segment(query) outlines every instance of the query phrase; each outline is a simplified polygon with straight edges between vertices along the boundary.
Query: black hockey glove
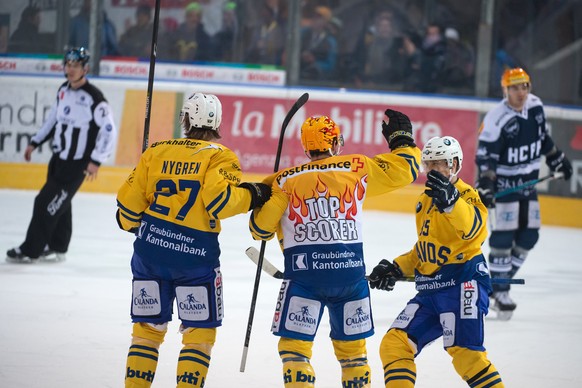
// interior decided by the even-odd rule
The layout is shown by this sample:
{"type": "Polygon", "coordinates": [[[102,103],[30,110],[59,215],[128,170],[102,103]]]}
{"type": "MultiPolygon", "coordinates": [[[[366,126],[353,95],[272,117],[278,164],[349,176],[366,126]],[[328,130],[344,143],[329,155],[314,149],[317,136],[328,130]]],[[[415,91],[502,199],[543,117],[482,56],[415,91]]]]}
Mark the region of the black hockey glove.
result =
{"type": "Polygon", "coordinates": [[[388,109],[384,112],[389,119],[388,123],[383,121],[382,126],[382,133],[388,143],[390,149],[393,150],[405,146],[415,146],[412,130],[412,126],[409,117],[401,112],[388,109]]]}
{"type": "Polygon", "coordinates": [[[566,157],[563,151],[558,150],[554,153],[546,156],[546,163],[549,167],[552,172],[556,172],[563,173],[565,180],[569,180],[572,176],[573,170],[572,166],[570,162],[566,157]]]}
{"type": "Polygon", "coordinates": [[[439,172],[432,169],[427,175],[426,189],[425,193],[433,199],[433,203],[441,213],[454,205],[460,196],[459,192],[453,184],[449,180],[449,179],[439,172]]]}
{"type": "Polygon", "coordinates": [[[491,208],[495,207],[495,202],[496,182],[488,176],[481,176],[478,181],[477,186],[477,190],[481,199],[483,203],[487,208],[491,208]]]}
{"type": "Polygon", "coordinates": [[[251,204],[249,210],[259,207],[263,206],[264,203],[268,201],[272,194],[271,187],[267,185],[262,183],[248,182],[243,182],[238,186],[250,191],[252,199],[251,200],[251,204]]]}
{"type": "Polygon", "coordinates": [[[400,269],[397,264],[391,264],[388,260],[384,259],[379,262],[379,263],[372,271],[368,278],[371,289],[376,289],[388,291],[393,291],[395,284],[398,279],[403,277],[402,271],[400,269]]]}

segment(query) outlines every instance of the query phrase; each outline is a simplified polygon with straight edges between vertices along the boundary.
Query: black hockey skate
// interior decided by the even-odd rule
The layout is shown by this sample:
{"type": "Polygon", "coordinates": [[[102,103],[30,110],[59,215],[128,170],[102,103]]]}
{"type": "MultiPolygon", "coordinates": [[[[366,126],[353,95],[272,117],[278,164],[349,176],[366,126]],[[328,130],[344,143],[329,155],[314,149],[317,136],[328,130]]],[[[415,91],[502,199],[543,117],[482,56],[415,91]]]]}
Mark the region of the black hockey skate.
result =
{"type": "Polygon", "coordinates": [[[64,261],[65,259],[65,253],[61,252],[56,252],[47,248],[43,252],[38,258],[33,258],[26,255],[20,250],[21,249],[17,247],[7,251],[6,256],[6,261],[10,263],[25,264],[30,264],[44,262],[52,263],[64,261]]]}
{"type": "Polygon", "coordinates": [[[497,312],[497,319],[506,321],[512,318],[513,312],[517,306],[515,302],[511,298],[509,295],[509,291],[501,291],[495,292],[492,296],[493,300],[493,304],[491,309],[497,312]]]}

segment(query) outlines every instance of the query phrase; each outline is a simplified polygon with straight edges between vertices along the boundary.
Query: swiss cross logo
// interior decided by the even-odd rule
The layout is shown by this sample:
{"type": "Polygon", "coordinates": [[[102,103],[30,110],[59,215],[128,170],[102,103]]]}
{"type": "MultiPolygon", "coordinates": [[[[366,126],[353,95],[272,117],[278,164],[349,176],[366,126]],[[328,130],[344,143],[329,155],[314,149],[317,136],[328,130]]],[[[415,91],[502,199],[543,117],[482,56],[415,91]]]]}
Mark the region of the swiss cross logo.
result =
{"type": "Polygon", "coordinates": [[[352,160],[352,171],[357,172],[359,169],[364,167],[364,162],[359,159],[361,158],[357,157],[352,160]]]}

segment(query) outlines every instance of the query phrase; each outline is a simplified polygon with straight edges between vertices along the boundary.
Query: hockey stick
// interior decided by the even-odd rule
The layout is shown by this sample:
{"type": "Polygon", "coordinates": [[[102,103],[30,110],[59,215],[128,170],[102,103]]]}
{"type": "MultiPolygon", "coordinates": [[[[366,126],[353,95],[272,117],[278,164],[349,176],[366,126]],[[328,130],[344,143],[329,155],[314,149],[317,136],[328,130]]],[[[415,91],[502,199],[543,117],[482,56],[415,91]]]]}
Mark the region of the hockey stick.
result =
{"type": "MultiPolygon", "coordinates": [[[[277,279],[284,279],[284,274],[273,265],[267,258],[263,257],[263,262],[262,267],[265,272],[271,276],[277,279]]],[[[525,279],[512,279],[496,278],[492,278],[490,283],[497,284],[525,284],[525,279]]],[[[258,263],[259,255],[259,251],[253,247],[249,247],[245,252],[248,257],[255,263],[258,263]]],[[[415,278],[413,276],[400,278],[399,277],[398,281],[415,282],[415,278]]],[[[365,279],[368,279],[367,275],[365,279]]]]}
{"type": "Polygon", "coordinates": [[[528,181],[522,184],[496,193],[494,198],[500,198],[519,191],[530,186],[532,186],[547,180],[558,179],[563,177],[563,173],[559,172],[552,172],[550,174],[540,178],[528,181]]]}
{"type": "MultiPolygon", "coordinates": [[[[248,321],[240,368],[240,372],[244,372],[245,368],[251,334],[253,321],[257,298],[262,266],[263,268],[264,253],[266,245],[266,241],[262,241],[259,254],[256,262],[257,266],[253,291],[248,321]]],[[[309,100],[309,93],[305,93],[299,97],[290,109],[284,119],[281,128],[274,167],[274,172],[278,172],[285,131],[289,123],[297,111],[309,100]]]]}
{"type": "Polygon", "coordinates": [[[150,115],[152,103],[153,84],[154,80],[155,67],[157,52],[157,41],[159,20],[160,4],[161,0],[156,0],[155,7],[152,38],[151,47],[149,67],[148,84],[146,99],[144,133],[142,145],[142,153],[148,148],[149,142],[149,137],[150,115]]]}

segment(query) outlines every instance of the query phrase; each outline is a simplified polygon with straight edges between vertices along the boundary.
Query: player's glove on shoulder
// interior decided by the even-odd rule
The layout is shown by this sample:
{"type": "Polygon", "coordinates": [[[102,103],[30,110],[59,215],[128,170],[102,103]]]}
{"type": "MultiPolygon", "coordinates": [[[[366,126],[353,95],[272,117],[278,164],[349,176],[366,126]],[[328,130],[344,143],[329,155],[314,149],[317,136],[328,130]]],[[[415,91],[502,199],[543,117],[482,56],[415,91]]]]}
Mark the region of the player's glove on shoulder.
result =
{"type": "Polygon", "coordinates": [[[449,179],[439,172],[432,169],[427,175],[426,189],[425,192],[428,196],[432,198],[434,204],[441,213],[447,211],[449,211],[459,198],[460,194],[456,187],[449,180],[449,179]]]}
{"type": "Polygon", "coordinates": [[[384,112],[389,119],[388,123],[383,121],[382,126],[382,133],[388,144],[391,150],[406,146],[415,146],[412,130],[412,126],[409,117],[403,113],[395,110],[388,109],[384,112]]]}
{"type": "Polygon", "coordinates": [[[251,203],[249,209],[250,210],[263,206],[264,203],[268,201],[272,194],[271,190],[271,186],[267,185],[263,183],[249,182],[244,182],[239,185],[239,187],[249,190],[251,194],[251,203]]]}
{"type": "Polygon", "coordinates": [[[477,185],[477,190],[482,202],[487,208],[491,208],[495,206],[495,200],[496,184],[494,180],[488,176],[484,175],[479,178],[477,185]]]}
{"type": "Polygon", "coordinates": [[[559,172],[564,174],[564,179],[569,180],[572,175],[573,171],[572,165],[565,155],[564,152],[558,149],[557,151],[550,155],[546,155],[546,163],[549,167],[552,172],[559,172]]]}
{"type": "Polygon", "coordinates": [[[371,289],[378,289],[388,291],[393,291],[396,281],[403,276],[402,272],[396,263],[394,264],[385,259],[382,259],[377,266],[375,266],[368,278],[371,289]]]}

